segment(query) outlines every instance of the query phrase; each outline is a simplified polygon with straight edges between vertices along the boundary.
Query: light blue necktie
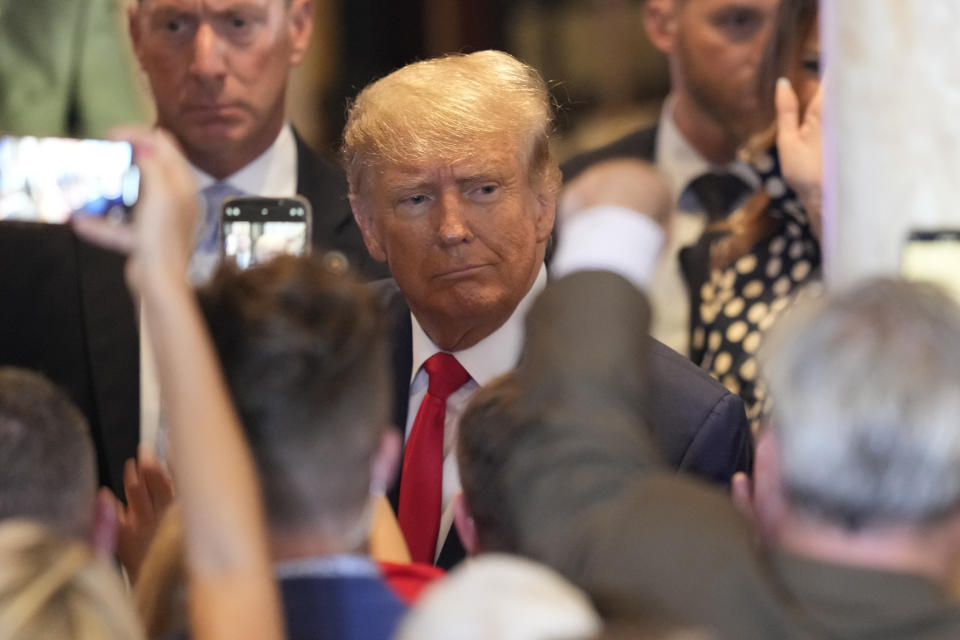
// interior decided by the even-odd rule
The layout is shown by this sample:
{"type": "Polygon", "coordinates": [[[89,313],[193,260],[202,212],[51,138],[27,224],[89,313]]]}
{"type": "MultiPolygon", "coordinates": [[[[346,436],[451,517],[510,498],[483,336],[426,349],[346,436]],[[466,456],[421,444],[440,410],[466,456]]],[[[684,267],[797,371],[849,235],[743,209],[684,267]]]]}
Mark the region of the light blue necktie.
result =
{"type": "Polygon", "coordinates": [[[198,230],[195,252],[216,254],[218,250],[217,239],[218,235],[220,207],[224,199],[231,196],[242,195],[243,191],[225,182],[216,182],[201,190],[206,203],[206,212],[198,230]]]}

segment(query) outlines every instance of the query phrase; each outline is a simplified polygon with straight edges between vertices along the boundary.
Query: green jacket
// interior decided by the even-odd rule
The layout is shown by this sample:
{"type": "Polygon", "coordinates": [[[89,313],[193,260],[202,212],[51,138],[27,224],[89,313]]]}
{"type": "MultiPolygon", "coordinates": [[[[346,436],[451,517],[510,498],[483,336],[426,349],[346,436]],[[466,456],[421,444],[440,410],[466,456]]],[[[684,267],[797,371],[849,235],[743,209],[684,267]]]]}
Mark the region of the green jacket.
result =
{"type": "Polygon", "coordinates": [[[0,132],[24,135],[66,135],[80,137],[103,137],[113,125],[148,122],[148,103],[135,71],[136,63],[125,27],[124,0],[0,0],[0,132]]]}

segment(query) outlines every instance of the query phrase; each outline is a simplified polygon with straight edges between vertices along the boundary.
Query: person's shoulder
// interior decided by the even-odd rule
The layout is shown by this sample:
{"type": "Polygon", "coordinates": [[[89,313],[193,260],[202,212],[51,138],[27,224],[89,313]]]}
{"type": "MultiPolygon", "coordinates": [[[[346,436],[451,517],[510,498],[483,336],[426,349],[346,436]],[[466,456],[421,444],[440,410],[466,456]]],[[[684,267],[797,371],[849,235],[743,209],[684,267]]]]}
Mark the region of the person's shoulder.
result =
{"type": "Polygon", "coordinates": [[[713,403],[722,396],[731,395],[730,391],[703,369],[686,357],[653,337],[649,337],[648,351],[650,355],[650,361],[651,379],[659,380],[683,381],[685,385],[690,385],[691,396],[694,392],[698,397],[708,399],[713,403]]]}
{"type": "Polygon", "coordinates": [[[589,167],[601,161],[616,158],[635,158],[653,162],[658,128],[656,124],[652,126],[637,130],[610,143],[593,150],[582,153],[564,162],[561,166],[564,181],[569,181],[589,167]]]}

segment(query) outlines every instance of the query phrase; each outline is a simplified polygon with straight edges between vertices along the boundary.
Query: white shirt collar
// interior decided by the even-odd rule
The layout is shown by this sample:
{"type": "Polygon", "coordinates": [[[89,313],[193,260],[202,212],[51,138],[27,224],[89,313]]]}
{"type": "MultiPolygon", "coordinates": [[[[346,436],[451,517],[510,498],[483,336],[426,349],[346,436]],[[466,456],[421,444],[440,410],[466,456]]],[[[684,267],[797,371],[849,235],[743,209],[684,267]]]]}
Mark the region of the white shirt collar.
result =
{"type": "MultiPolygon", "coordinates": [[[[297,193],[297,154],[295,138],[290,123],[285,123],[275,141],[258,157],[235,173],[222,180],[247,194],[262,196],[291,197],[297,193]]],[[[191,164],[199,191],[218,181],[210,175],[191,164]]]]}
{"type": "Polygon", "coordinates": [[[377,578],[381,575],[378,569],[370,557],[357,554],[338,554],[326,556],[310,557],[274,563],[274,574],[277,579],[282,580],[302,578],[332,577],[377,578]]]}
{"type": "MultiPolygon", "coordinates": [[[[478,385],[483,386],[493,379],[513,369],[516,365],[523,346],[524,322],[527,311],[541,291],[546,287],[547,275],[545,266],[541,265],[538,275],[530,289],[504,324],[493,333],[471,347],[454,353],[458,361],[478,385]]],[[[413,360],[411,374],[411,381],[426,360],[442,350],[428,337],[411,311],[413,360]]]]}
{"type": "MultiPolygon", "coordinates": [[[[667,179],[672,192],[680,203],[680,207],[684,209],[683,195],[686,188],[694,179],[705,173],[712,171],[731,173],[741,178],[754,189],[760,188],[759,179],[746,162],[737,160],[722,166],[712,165],[697,151],[678,128],[675,121],[675,96],[669,95],[664,102],[657,131],[655,163],[667,179]]],[[[694,204],[695,208],[699,209],[699,204],[694,204]]]]}

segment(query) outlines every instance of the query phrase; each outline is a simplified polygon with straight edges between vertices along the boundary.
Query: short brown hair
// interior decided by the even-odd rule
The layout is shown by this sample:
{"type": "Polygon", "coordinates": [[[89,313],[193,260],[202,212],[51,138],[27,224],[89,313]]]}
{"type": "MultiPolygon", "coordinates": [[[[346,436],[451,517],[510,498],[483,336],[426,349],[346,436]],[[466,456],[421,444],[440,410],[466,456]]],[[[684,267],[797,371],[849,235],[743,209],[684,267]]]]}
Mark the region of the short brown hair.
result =
{"type": "Polygon", "coordinates": [[[510,514],[504,470],[511,452],[517,449],[517,440],[527,431],[528,417],[521,399],[524,392],[518,383],[514,373],[508,373],[484,386],[471,399],[460,420],[457,443],[457,458],[463,495],[476,526],[479,548],[484,551],[518,552],[520,544],[515,520],[510,514]]]}
{"type": "Polygon", "coordinates": [[[356,278],[333,271],[321,257],[304,258],[281,256],[243,272],[224,266],[200,293],[200,301],[236,407],[259,469],[270,526],[273,530],[298,531],[327,527],[332,535],[340,535],[339,526],[354,528],[368,501],[371,462],[383,429],[388,423],[390,394],[383,323],[378,303],[356,278]]]}
{"type": "Polygon", "coordinates": [[[90,531],[97,482],[94,450],[86,421],[68,396],[45,377],[32,371],[4,366],[0,371],[0,521],[13,518],[29,518],[43,523],[65,537],[87,539],[90,531]]]}

